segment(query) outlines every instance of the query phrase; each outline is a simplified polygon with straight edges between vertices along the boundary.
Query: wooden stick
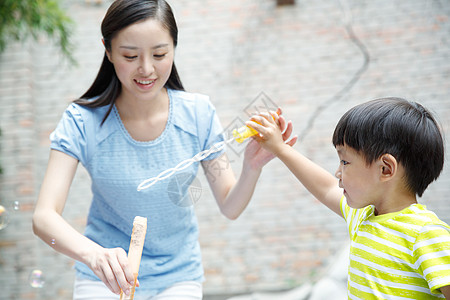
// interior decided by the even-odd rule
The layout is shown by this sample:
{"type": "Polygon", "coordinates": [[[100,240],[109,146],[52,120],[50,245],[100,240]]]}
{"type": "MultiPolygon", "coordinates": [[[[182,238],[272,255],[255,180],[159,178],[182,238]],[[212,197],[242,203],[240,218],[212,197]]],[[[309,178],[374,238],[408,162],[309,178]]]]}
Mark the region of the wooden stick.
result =
{"type": "Polygon", "coordinates": [[[147,218],[136,216],[134,220],[130,244],[128,254],[128,259],[129,265],[133,273],[134,277],[134,284],[132,288],[131,292],[129,296],[125,295],[121,290],[120,300],[133,300],[135,291],[138,273],[142,254],[145,239],[147,228],[147,218]]]}

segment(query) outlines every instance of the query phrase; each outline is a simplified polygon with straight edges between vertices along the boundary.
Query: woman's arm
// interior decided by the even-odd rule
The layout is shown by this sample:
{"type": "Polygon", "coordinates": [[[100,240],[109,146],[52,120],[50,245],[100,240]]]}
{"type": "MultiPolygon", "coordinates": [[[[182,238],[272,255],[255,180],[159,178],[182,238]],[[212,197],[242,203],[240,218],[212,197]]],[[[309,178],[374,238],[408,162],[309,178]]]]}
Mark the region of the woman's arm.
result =
{"type": "Polygon", "coordinates": [[[247,206],[253,194],[255,186],[261,172],[261,170],[259,169],[252,168],[244,163],[244,165],[239,180],[236,180],[234,173],[232,169],[226,153],[224,153],[218,158],[211,160],[202,162],[203,167],[209,184],[218,205],[223,215],[232,220],[237,219],[247,206]]]}
{"type": "Polygon", "coordinates": [[[84,263],[93,270],[96,275],[115,293],[120,293],[119,283],[122,286],[124,291],[128,291],[131,286],[134,279],[128,264],[126,253],[123,249],[118,248],[114,249],[106,249],[95,243],[81,234],[61,217],[69,191],[71,185],[79,162],[74,158],[57,150],[51,150],[48,165],[41,188],[33,217],[33,230],[36,235],[57,251],[79,261],[84,263]]]}

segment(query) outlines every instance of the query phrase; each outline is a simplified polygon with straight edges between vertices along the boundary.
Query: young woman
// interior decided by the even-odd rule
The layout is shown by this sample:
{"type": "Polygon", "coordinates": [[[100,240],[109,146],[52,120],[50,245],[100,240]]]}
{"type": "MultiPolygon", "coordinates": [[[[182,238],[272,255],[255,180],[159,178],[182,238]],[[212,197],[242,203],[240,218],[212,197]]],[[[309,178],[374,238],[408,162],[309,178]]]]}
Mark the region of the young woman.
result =
{"type": "MultiPolygon", "coordinates": [[[[198,226],[193,207],[176,206],[170,197],[168,179],[138,193],[137,187],[143,180],[154,176],[222,140],[222,129],[214,108],[206,96],[185,92],[174,63],[175,48],[177,44],[177,26],[170,6],[163,0],[118,0],[111,5],[102,23],[102,31],[105,55],[97,77],[91,87],[83,96],[68,107],[56,129],[51,135],[51,148],[49,162],[33,217],[34,233],[56,250],[76,260],[77,277],[74,287],[74,299],[116,299],[121,289],[128,295],[134,279],[128,264],[126,250],[129,246],[133,218],[138,215],[147,218],[149,231],[146,238],[139,273],[139,287],[136,291],[137,299],[201,299],[203,274],[198,237],[198,226]],[[79,161],[87,169],[91,177],[93,197],[84,235],[76,231],[61,216],[79,161]]],[[[234,176],[224,151],[214,154],[201,163],[210,186],[222,213],[230,219],[236,219],[248,205],[262,168],[274,156],[261,148],[254,140],[246,148],[242,171],[238,181],[234,176]]],[[[285,140],[292,133],[292,126],[281,117],[279,124],[285,140]]],[[[197,172],[199,163],[195,163],[185,170],[192,180],[197,172]]],[[[295,138],[287,143],[294,145],[295,138]]]]}

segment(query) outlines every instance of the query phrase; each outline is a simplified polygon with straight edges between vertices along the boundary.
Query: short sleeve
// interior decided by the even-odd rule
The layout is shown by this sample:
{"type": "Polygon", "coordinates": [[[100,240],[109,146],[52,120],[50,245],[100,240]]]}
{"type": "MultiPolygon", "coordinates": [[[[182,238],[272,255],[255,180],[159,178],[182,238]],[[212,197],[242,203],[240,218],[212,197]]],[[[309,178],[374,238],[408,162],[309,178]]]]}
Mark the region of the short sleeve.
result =
{"type": "Polygon", "coordinates": [[[341,198],[340,203],[340,207],[341,213],[344,219],[347,221],[347,217],[349,216],[350,207],[347,204],[345,196],[343,195],[341,198]]]}
{"type": "MultiPolygon", "coordinates": [[[[218,143],[224,141],[224,136],[222,127],[214,106],[209,100],[208,98],[203,101],[198,103],[197,108],[197,120],[199,136],[200,140],[200,144],[202,151],[209,149],[218,143]]],[[[223,149],[219,151],[208,156],[205,160],[211,160],[217,158],[225,152],[225,146],[223,149]]]]}
{"type": "Polygon", "coordinates": [[[371,214],[372,216],[375,208],[371,205],[367,206],[363,208],[356,209],[349,206],[347,200],[345,196],[342,196],[340,203],[340,208],[342,215],[345,220],[347,224],[348,230],[351,240],[355,239],[357,237],[357,233],[362,222],[364,222],[371,214]]]}
{"type": "Polygon", "coordinates": [[[351,239],[353,237],[355,232],[352,229],[352,224],[354,227],[357,221],[357,220],[354,219],[356,212],[356,210],[351,208],[347,203],[345,196],[342,196],[340,202],[340,207],[341,213],[343,217],[347,224],[348,231],[351,239]]]}
{"type": "Polygon", "coordinates": [[[430,289],[434,293],[439,293],[439,288],[445,286],[450,285],[450,228],[443,224],[428,224],[423,227],[416,239],[416,242],[414,246],[414,256],[418,270],[427,281],[430,289]]]}
{"type": "Polygon", "coordinates": [[[85,125],[81,114],[75,104],[71,104],[66,110],[56,128],[50,135],[51,149],[57,150],[70,155],[84,164],[86,163],[87,141],[86,143],[85,125]]]}

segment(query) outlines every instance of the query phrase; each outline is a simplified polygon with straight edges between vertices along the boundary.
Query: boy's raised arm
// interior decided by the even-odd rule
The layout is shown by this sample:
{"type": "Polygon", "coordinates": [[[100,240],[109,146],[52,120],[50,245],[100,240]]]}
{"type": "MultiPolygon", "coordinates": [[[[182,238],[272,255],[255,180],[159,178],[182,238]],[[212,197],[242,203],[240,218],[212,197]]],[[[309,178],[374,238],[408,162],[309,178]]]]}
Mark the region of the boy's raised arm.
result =
{"type": "Polygon", "coordinates": [[[258,116],[253,116],[250,121],[245,124],[254,129],[261,134],[254,138],[267,150],[271,152],[279,158],[297,178],[315,197],[338,215],[342,216],[340,209],[340,200],[344,192],[339,187],[337,178],[327,171],[301,154],[290,146],[284,143],[279,126],[280,122],[285,122],[283,118],[272,112],[270,117],[269,114],[262,114],[258,116]]]}

